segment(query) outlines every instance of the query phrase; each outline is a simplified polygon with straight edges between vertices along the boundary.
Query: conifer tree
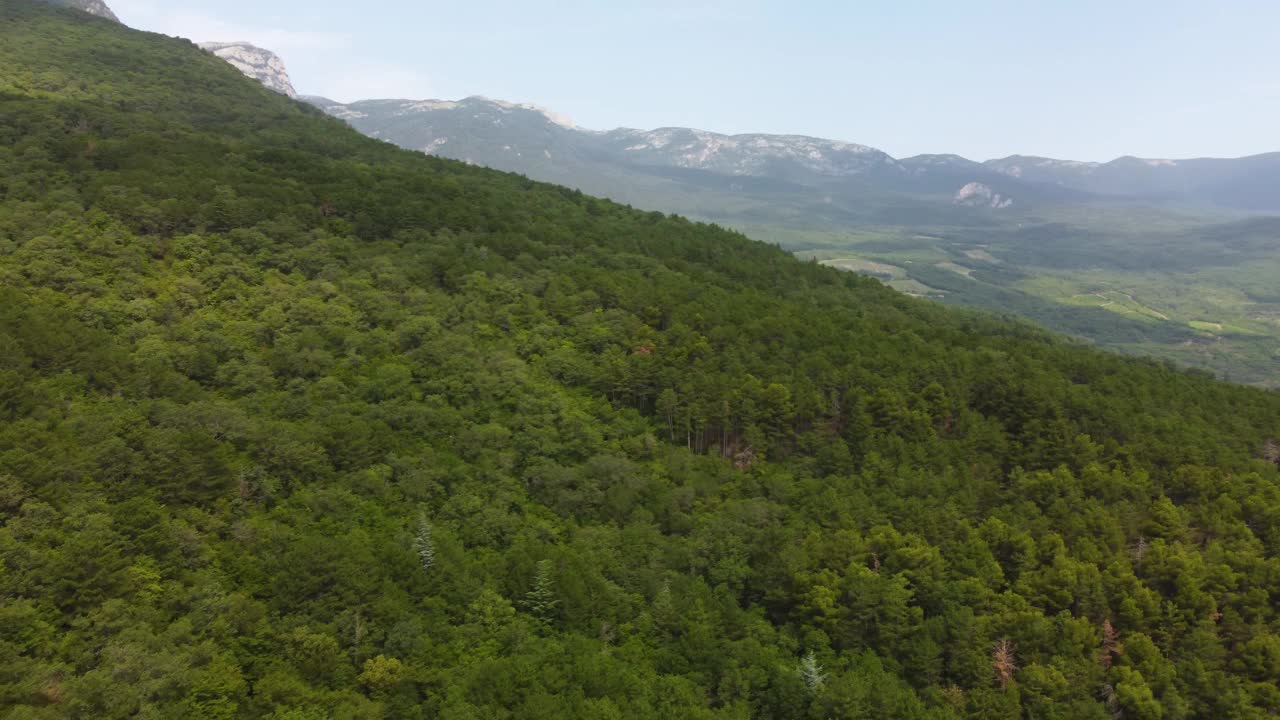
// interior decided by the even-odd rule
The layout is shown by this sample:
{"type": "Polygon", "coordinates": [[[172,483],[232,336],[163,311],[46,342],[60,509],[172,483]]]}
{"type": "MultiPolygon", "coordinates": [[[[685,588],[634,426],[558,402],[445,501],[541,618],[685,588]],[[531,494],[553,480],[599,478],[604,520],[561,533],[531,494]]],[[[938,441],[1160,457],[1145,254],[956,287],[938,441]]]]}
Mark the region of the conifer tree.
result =
{"type": "Polygon", "coordinates": [[[817,659],[816,655],[811,649],[802,659],[800,665],[800,673],[809,691],[816,694],[823,686],[826,680],[827,676],[817,659]]]}
{"type": "Polygon", "coordinates": [[[432,530],[424,512],[419,517],[416,533],[413,544],[424,570],[429,570],[434,566],[436,553],[432,536],[432,530]]]}
{"type": "Polygon", "coordinates": [[[555,595],[551,573],[552,569],[550,560],[545,559],[538,562],[533,587],[526,595],[525,606],[537,618],[545,622],[549,622],[559,602],[555,595]]]}

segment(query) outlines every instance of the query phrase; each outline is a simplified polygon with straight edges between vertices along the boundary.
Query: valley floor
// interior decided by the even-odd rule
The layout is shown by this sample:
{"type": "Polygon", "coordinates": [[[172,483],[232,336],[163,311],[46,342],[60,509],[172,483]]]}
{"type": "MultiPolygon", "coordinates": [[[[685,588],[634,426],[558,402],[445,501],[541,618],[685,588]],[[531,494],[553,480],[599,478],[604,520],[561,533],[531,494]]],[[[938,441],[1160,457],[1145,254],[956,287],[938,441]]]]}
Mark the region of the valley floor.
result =
{"type": "Polygon", "coordinates": [[[754,226],[747,233],[782,244],[804,258],[876,278],[905,293],[949,303],[1020,315],[1053,329],[1113,350],[1171,361],[1237,382],[1273,388],[1280,387],[1280,296],[1273,278],[1280,277],[1280,255],[1210,264],[1202,267],[1172,267],[1154,250],[1149,268],[1110,264],[1104,247],[1076,249],[1098,257],[1077,267],[1045,260],[1037,264],[1034,252],[998,236],[994,238],[944,229],[925,232],[895,228],[833,232],[788,233],[754,226]]]}

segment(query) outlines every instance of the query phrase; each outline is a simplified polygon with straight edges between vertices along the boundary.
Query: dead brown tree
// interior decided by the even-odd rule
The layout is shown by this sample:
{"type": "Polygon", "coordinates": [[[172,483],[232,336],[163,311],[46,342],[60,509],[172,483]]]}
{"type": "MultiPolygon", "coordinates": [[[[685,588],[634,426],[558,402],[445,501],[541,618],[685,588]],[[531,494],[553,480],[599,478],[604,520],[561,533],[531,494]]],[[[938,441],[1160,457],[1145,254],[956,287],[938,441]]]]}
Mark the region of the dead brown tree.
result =
{"type": "Polygon", "coordinates": [[[1272,439],[1266,442],[1263,447],[1262,454],[1263,458],[1280,467],[1280,441],[1272,439]]]}
{"type": "Polygon", "coordinates": [[[1017,668],[1015,657],[1015,649],[1013,643],[1006,639],[1001,639],[995,644],[992,654],[992,665],[1002,690],[1006,689],[1012,680],[1017,668]]]}
{"type": "Polygon", "coordinates": [[[1100,656],[1100,662],[1102,666],[1107,668],[1111,667],[1115,658],[1119,653],[1118,632],[1112,624],[1109,619],[1104,619],[1102,629],[1102,646],[1100,656]]]}

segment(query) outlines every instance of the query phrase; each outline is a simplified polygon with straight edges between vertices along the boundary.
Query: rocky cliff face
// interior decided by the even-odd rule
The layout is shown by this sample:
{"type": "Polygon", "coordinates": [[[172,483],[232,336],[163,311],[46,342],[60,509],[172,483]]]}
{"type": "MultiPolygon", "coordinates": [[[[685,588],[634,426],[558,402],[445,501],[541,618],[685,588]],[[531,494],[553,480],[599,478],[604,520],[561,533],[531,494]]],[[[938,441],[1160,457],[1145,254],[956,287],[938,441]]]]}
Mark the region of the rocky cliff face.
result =
{"type": "Polygon", "coordinates": [[[52,4],[76,9],[117,22],[119,22],[118,18],[110,8],[101,0],[45,0],[52,4]]]}
{"type": "Polygon", "coordinates": [[[292,97],[297,97],[282,59],[274,53],[246,42],[208,42],[199,44],[201,48],[218,56],[234,66],[247,76],[254,78],[273,91],[292,97]]]}
{"type": "Polygon", "coordinates": [[[970,182],[962,187],[955,195],[953,200],[956,205],[962,205],[972,207],[986,207],[994,209],[1004,209],[1013,205],[1013,199],[996,192],[990,187],[982,183],[976,182],[970,182]]]}

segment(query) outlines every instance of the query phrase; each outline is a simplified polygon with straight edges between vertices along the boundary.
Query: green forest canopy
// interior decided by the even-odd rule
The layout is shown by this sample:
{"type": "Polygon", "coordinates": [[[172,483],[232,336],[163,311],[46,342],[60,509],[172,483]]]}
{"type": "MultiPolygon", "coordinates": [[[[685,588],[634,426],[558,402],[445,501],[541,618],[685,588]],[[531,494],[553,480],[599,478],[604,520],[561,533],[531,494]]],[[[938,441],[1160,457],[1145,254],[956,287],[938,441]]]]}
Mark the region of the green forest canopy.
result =
{"type": "Polygon", "coordinates": [[[0,709],[9,718],[1171,718],[1262,718],[1280,712],[1280,396],[1063,342],[1033,327],[935,306],[711,226],[622,207],[556,187],[395,149],[262,88],[191,44],[21,0],[0,0],[0,709]]]}

